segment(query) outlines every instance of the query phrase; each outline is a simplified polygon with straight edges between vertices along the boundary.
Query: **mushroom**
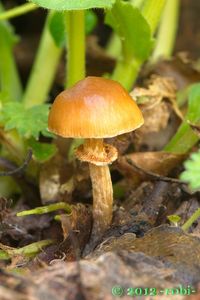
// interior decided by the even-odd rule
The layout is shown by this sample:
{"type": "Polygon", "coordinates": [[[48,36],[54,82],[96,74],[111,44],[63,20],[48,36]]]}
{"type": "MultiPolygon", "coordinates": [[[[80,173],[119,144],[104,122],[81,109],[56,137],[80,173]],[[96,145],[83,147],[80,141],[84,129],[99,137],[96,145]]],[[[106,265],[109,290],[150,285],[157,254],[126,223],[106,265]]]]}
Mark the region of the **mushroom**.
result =
{"type": "Polygon", "coordinates": [[[78,147],[75,153],[76,157],[80,160],[89,163],[90,176],[92,181],[93,197],[93,226],[91,239],[95,237],[101,237],[110,224],[112,219],[113,195],[113,191],[110,173],[108,165],[118,158],[117,149],[111,145],[104,143],[103,139],[117,136],[121,134],[133,131],[143,124],[143,117],[141,112],[136,103],[122,86],[117,82],[112,80],[99,77],[88,77],[76,83],[73,87],[60,93],[56,98],[51,108],[49,115],[48,124],[49,130],[56,134],[65,138],[85,138],[84,143],[78,147]]]}

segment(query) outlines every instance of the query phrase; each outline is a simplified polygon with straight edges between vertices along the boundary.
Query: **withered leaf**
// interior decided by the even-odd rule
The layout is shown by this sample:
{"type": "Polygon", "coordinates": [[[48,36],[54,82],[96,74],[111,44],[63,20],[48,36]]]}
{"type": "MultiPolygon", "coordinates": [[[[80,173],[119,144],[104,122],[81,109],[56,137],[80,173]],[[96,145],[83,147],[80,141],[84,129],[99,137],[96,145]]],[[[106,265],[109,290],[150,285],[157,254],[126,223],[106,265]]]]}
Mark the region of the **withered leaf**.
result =
{"type": "Polygon", "coordinates": [[[141,168],[147,171],[150,171],[159,175],[166,176],[178,165],[184,160],[185,156],[181,154],[176,154],[162,151],[159,151],[155,152],[138,152],[129,154],[122,156],[118,159],[117,166],[117,168],[122,174],[135,182],[138,182],[148,177],[140,173],[128,164],[127,159],[127,158],[131,160],[137,165],[141,168]]]}

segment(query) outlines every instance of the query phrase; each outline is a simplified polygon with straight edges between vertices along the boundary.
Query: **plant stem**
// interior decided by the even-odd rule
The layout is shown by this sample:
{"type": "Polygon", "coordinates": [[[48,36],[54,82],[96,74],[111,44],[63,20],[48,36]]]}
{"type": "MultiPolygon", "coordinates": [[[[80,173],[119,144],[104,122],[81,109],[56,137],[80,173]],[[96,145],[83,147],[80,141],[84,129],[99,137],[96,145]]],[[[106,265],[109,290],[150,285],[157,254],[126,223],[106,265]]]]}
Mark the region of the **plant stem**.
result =
{"type": "Polygon", "coordinates": [[[23,255],[27,257],[31,257],[35,255],[40,252],[41,252],[42,248],[50,245],[54,243],[54,241],[49,239],[47,240],[42,240],[25,246],[20,248],[11,250],[11,255],[23,255]]]}
{"type": "MultiPolygon", "coordinates": [[[[1,21],[0,24],[0,89],[2,105],[5,100],[14,101],[21,101],[22,95],[22,87],[18,72],[13,53],[13,48],[16,41],[17,40],[15,36],[12,31],[12,28],[9,23],[5,21],[1,21]]],[[[22,139],[19,136],[15,131],[8,132],[6,133],[0,129],[0,142],[4,145],[8,146],[8,150],[9,154],[15,158],[18,162],[22,159],[23,155],[23,151],[24,147],[22,139]]],[[[0,12],[3,12],[3,7],[0,1],[0,12]]],[[[1,150],[1,152],[6,149],[4,147],[1,150]]]]}
{"type": "Polygon", "coordinates": [[[70,214],[71,212],[71,206],[68,204],[64,202],[60,202],[52,204],[45,206],[37,207],[33,209],[24,211],[17,213],[17,215],[18,217],[30,215],[37,214],[44,214],[52,212],[58,210],[62,209],[66,211],[67,214],[70,214]]]}
{"type": "Polygon", "coordinates": [[[178,153],[182,153],[182,154],[186,153],[197,143],[199,139],[198,135],[194,132],[190,124],[198,124],[198,123],[200,119],[200,108],[199,103],[200,99],[199,94],[200,83],[199,85],[198,83],[191,86],[184,91],[185,97],[188,101],[187,113],[185,115],[184,120],[179,127],[176,133],[165,147],[164,150],[169,152],[178,153]]]}
{"type": "Polygon", "coordinates": [[[55,75],[62,50],[62,48],[57,47],[49,31],[49,22],[53,14],[54,13],[49,13],[47,17],[44,29],[42,35],[38,51],[25,92],[24,96],[23,101],[26,107],[30,107],[36,105],[44,103],[47,99],[47,97],[55,75]]]}
{"type": "Polygon", "coordinates": [[[157,37],[156,47],[155,47],[151,60],[151,62],[155,62],[160,58],[170,58],[172,54],[176,37],[178,21],[179,13],[180,0],[167,0],[167,1],[162,18],[157,37]]]}
{"type": "Polygon", "coordinates": [[[107,55],[111,56],[109,57],[118,58],[120,54],[121,56],[121,43],[120,39],[118,35],[114,33],[113,32],[108,43],[106,47],[106,51],[107,55]]]}
{"type": "Polygon", "coordinates": [[[3,250],[0,250],[0,260],[7,260],[13,257],[13,256],[17,256],[22,255],[26,257],[30,257],[34,256],[38,253],[41,252],[42,248],[50,245],[54,243],[54,241],[49,239],[50,240],[44,240],[30,244],[20,248],[12,248],[4,247],[7,249],[3,250]]]}
{"type": "Polygon", "coordinates": [[[9,10],[0,14],[0,20],[4,20],[16,17],[29,12],[38,8],[39,7],[35,4],[31,3],[26,3],[28,4],[24,4],[15,8],[9,10]]]}
{"type": "Polygon", "coordinates": [[[85,20],[84,16],[85,12],[82,10],[70,11],[65,12],[66,16],[66,20],[67,42],[67,69],[66,87],[70,87],[80,80],[85,77],[85,20]]]}
{"type": "Polygon", "coordinates": [[[133,83],[137,77],[142,62],[135,60],[137,59],[127,60],[127,61],[122,59],[120,61],[119,59],[112,75],[112,79],[120,82],[127,90],[130,90],[132,86],[133,83]]]}
{"type": "MultiPolygon", "coordinates": [[[[20,80],[13,53],[13,48],[15,37],[11,30],[9,23],[5,22],[0,22],[0,77],[0,83],[1,91],[4,95],[4,96],[10,100],[21,100],[22,92],[22,88],[20,80]]],[[[0,4],[0,11],[3,11],[3,7],[1,3],[0,4]]]]}
{"type": "Polygon", "coordinates": [[[131,3],[136,7],[141,8],[144,2],[144,0],[130,0],[131,3]]]}
{"type": "Polygon", "coordinates": [[[184,121],[180,126],[177,132],[176,133],[165,147],[163,150],[168,152],[175,153],[183,154],[188,152],[192,147],[194,145],[198,142],[199,138],[198,137],[193,131],[187,123],[187,122],[184,121]]]}
{"type": "Polygon", "coordinates": [[[150,25],[152,34],[154,33],[156,29],[159,22],[160,18],[161,15],[166,2],[166,0],[146,0],[142,8],[142,13],[145,18],[149,24],[150,25]]]}
{"type": "Polygon", "coordinates": [[[194,212],[194,214],[186,221],[187,222],[183,224],[182,229],[182,230],[187,231],[198,218],[200,218],[200,208],[198,209],[194,212]]]}

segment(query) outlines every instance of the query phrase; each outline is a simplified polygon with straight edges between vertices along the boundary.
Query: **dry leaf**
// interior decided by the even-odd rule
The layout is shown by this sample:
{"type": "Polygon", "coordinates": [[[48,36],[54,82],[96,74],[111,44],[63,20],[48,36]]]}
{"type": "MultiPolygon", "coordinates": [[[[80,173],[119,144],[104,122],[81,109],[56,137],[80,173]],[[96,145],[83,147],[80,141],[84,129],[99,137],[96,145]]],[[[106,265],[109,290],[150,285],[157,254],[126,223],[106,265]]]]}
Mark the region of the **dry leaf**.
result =
{"type": "Polygon", "coordinates": [[[127,158],[131,159],[137,165],[141,168],[147,171],[150,171],[156,174],[164,176],[167,176],[170,172],[172,170],[182,162],[185,158],[185,156],[181,154],[177,154],[161,151],[162,152],[157,151],[159,152],[138,152],[130,154],[125,155],[120,157],[117,162],[117,169],[126,177],[130,179],[134,182],[138,182],[145,179],[149,177],[144,174],[139,174],[137,170],[132,167],[127,161],[127,158]]]}

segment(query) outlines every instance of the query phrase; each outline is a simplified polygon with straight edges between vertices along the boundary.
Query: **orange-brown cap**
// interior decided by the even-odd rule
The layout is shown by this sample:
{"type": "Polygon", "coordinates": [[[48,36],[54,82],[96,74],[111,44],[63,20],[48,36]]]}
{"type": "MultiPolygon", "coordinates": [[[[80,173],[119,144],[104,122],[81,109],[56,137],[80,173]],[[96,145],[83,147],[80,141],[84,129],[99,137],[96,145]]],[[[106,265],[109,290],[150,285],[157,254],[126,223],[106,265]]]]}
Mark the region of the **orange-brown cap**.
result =
{"type": "Polygon", "coordinates": [[[49,130],[63,137],[86,138],[104,138],[113,137],[128,132],[132,131],[139,127],[143,124],[143,115],[135,102],[121,85],[117,82],[112,80],[99,77],[88,77],[79,82],[71,88],[60,93],[56,98],[51,108],[49,115],[48,124],[49,130]]]}

